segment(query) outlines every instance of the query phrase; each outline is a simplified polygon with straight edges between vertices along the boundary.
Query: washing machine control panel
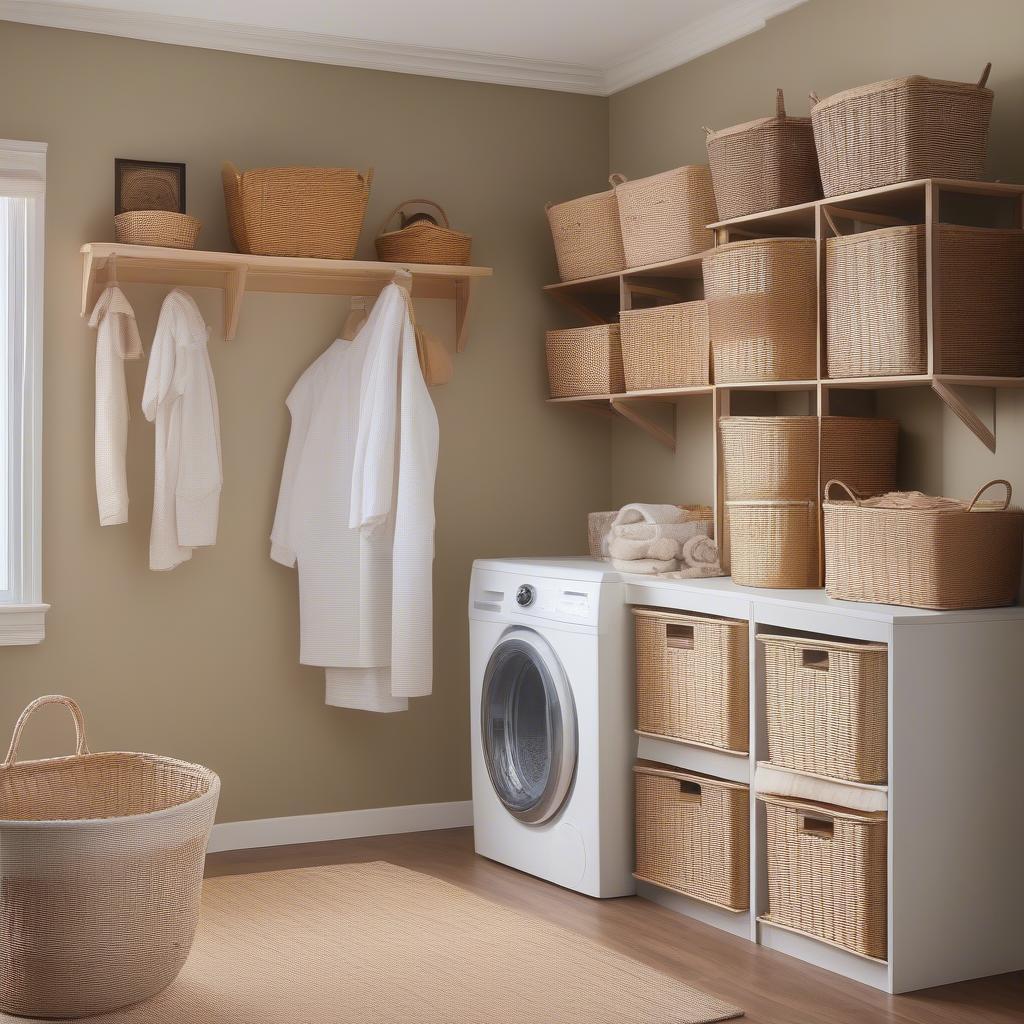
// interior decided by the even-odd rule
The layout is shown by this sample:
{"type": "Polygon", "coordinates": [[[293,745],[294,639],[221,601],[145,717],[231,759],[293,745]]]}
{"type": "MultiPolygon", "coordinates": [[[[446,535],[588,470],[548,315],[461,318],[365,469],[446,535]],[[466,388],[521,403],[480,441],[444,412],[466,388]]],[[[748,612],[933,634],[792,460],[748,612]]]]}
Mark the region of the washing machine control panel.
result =
{"type": "Polygon", "coordinates": [[[521,607],[528,607],[533,604],[536,599],[536,588],[529,584],[523,584],[518,587],[515,597],[516,603],[521,607]]]}
{"type": "Polygon", "coordinates": [[[596,590],[588,583],[538,581],[531,583],[518,583],[514,592],[515,612],[548,620],[580,624],[595,624],[598,604],[596,590]]]}

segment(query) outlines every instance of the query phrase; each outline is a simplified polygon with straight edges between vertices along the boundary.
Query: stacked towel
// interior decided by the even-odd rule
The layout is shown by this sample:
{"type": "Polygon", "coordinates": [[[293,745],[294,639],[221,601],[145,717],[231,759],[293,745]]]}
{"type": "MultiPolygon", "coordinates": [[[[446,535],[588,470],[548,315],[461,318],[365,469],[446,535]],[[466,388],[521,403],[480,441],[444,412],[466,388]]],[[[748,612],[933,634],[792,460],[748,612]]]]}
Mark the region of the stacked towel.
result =
{"type": "Polygon", "coordinates": [[[701,535],[692,537],[683,543],[680,550],[680,565],[677,572],[671,570],[662,574],[673,578],[684,579],[718,577],[724,575],[720,565],[719,551],[716,542],[709,537],[701,535]]]}
{"type": "Polygon", "coordinates": [[[705,521],[686,521],[686,512],[675,505],[631,504],[622,508],[616,517],[611,529],[609,551],[616,569],[625,572],[654,575],[678,571],[682,545],[692,540],[707,539],[709,523],[705,521]]]}

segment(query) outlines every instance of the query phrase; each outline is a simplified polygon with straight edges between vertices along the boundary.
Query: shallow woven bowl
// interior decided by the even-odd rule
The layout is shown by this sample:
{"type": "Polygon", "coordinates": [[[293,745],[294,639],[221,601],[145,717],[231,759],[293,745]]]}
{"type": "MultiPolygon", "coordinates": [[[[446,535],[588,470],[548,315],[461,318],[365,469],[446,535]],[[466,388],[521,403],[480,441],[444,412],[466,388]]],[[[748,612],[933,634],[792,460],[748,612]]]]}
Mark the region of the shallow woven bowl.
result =
{"type": "Polygon", "coordinates": [[[145,245],[184,249],[195,249],[202,222],[190,215],[174,212],[154,210],[150,211],[130,211],[114,216],[116,241],[123,244],[145,245]]]}

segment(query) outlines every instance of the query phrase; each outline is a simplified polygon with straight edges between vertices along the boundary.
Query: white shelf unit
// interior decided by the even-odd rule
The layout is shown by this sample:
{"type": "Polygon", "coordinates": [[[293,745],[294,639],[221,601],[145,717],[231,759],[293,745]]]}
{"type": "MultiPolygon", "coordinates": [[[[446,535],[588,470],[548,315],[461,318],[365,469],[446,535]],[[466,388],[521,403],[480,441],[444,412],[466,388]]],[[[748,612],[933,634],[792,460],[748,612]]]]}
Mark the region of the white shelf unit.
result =
{"type": "Polygon", "coordinates": [[[768,911],[765,814],[751,787],[751,908],[736,915],[648,884],[639,885],[640,895],[729,932],[893,994],[1024,969],[1024,873],[1021,869],[1024,826],[1019,730],[1024,719],[1024,607],[945,612],[835,601],[819,590],[783,591],[742,588],[727,578],[689,581],[659,580],[627,575],[626,600],[632,604],[746,619],[750,633],[750,755],[746,757],[644,736],[638,737],[638,756],[752,785],[756,761],[767,761],[764,658],[757,634],[780,631],[886,643],[889,655],[888,962],[864,957],[808,935],[758,920],[768,911]]]}

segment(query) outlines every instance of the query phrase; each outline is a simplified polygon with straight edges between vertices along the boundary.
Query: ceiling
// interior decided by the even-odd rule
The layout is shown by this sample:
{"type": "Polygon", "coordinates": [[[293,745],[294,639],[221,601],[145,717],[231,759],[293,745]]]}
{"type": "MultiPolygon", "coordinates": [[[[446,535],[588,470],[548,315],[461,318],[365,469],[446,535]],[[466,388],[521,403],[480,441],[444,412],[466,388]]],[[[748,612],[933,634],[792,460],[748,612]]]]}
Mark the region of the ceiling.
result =
{"type": "Polygon", "coordinates": [[[766,19],[805,0],[523,0],[483,3],[478,0],[389,0],[370,4],[353,0],[175,0],[171,15],[166,0],[0,0],[0,19],[276,57],[590,94],[607,95],[684,63],[763,27],[766,19]]]}

